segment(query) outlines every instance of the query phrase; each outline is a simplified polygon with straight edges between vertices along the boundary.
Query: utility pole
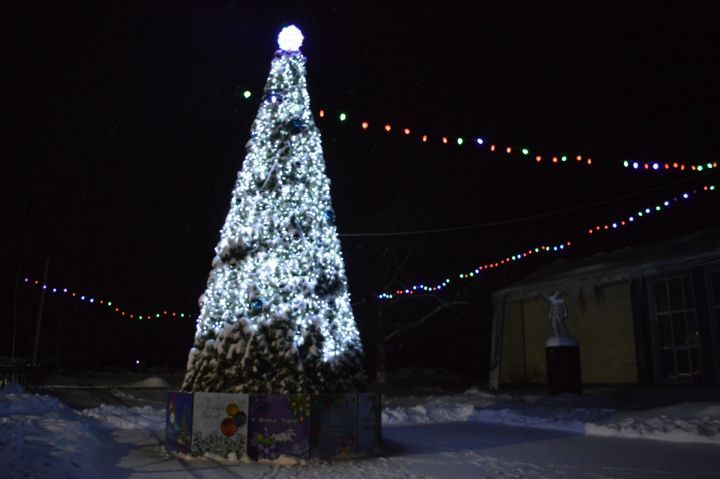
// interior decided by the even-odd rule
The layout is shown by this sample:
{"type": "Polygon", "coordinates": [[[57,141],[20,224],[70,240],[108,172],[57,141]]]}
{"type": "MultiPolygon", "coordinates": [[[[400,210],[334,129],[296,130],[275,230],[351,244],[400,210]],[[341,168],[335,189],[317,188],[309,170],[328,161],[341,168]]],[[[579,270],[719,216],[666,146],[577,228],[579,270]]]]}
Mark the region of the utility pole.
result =
{"type": "Polygon", "coordinates": [[[14,288],[13,307],[13,328],[12,339],[11,360],[11,364],[14,363],[15,355],[16,340],[17,318],[17,311],[18,295],[20,274],[20,270],[18,270],[16,277],[14,288]]]}
{"type": "Polygon", "coordinates": [[[382,305],[378,308],[376,326],[376,382],[383,387],[387,384],[386,360],[386,350],[385,327],[383,307],[382,305]]]}
{"type": "Polygon", "coordinates": [[[45,295],[47,286],[47,282],[50,258],[46,258],[42,287],[41,296],[38,312],[34,342],[33,352],[32,359],[32,364],[37,366],[37,361],[39,342],[42,319],[44,304],[45,295]]]}

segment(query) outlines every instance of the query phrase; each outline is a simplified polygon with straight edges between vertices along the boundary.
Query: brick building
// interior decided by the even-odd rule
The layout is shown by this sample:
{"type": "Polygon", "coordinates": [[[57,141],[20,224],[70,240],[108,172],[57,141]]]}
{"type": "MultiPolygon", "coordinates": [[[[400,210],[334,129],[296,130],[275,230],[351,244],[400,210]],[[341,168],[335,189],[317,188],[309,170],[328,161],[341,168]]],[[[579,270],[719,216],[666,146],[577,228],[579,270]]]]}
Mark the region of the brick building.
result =
{"type": "Polygon", "coordinates": [[[560,261],[493,294],[493,327],[490,378],[490,387],[496,389],[506,386],[537,385],[546,383],[545,342],[551,334],[548,306],[539,296],[559,291],[564,297],[568,312],[567,327],[580,346],[582,384],[720,384],[720,228],[681,237],[655,244],[628,248],[573,261],[560,261]]]}

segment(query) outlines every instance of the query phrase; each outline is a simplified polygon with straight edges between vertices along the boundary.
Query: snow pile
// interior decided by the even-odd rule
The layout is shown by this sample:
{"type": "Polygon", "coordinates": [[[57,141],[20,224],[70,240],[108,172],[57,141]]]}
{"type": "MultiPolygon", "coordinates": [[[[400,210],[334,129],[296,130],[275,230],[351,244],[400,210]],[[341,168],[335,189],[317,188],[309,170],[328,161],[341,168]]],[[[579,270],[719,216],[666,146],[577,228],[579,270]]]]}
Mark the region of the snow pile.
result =
{"type": "Polygon", "coordinates": [[[94,419],[106,426],[110,428],[128,430],[161,430],[165,428],[165,414],[163,410],[154,409],[150,406],[136,407],[131,408],[118,406],[110,406],[104,404],[96,408],[84,410],[80,414],[94,419]]]}
{"type": "Polygon", "coordinates": [[[382,412],[382,423],[386,425],[405,424],[415,424],[445,422],[454,422],[465,421],[474,413],[475,409],[473,405],[435,399],[430,402],[410,407],[385,408],[382,412]]]}
{"type": "Polygon", "coordinates": [[[494,394],[479,390],[474,387],[462,393],[453,395],[395,397],[383,398],[384,406],[382,413],[382,424],[387,425],[400,425],[438,423],[467,421],[476,413],[477,409],[491,406],[499,402],[507,402],[512,401],[512,397],[505,394],[494,394]]]}
{"type": "Polygon", "coordinates": [[[678,442],[707,443],[720,444],[720,403],[683,403],[667,407],[635,411],[621,411],[615,408],[599,407],[606,402],[603,398],[568,395],[545,397],[539,395],[515,397],[507,395],[495,395],[472,388],[461,395],[399,398],[388,398],[382,413],[383,425],[405,425],[470,421],[476,422],[555,430],[592,435],[651,439],[678,442]]]}
{"type": "Polygon", "coordinates": [[[497,424],[548,429],[582,433],[586,432],[586,424],[606,418],[612,415],[616,410],[601,408],[597,409],[548,407],[531,405],[524,405],[520,407],[492,407],[476,411],[469,419],[474,421],[497,424]]]}
{"type": "Polygon", "coordinates": [[[720,444],[720,404],[714,403],[695,403],[687,402],[665,408],[619,413],[606,421],[595,423],[588,423],[584,429],[587,434],[633,438],[643,438],[679,442],[695,442],[720,444]]]}
{"type": "Polygon", "coordinates": [[[77,414],[55,399],[50,397],[23,393],[19,388],[0,391],[0,467],[3,477],[60,478],[79,478],[96,476],[96,452],[99,446],[99,440],[91,431],[87,423],[78,418],[77,414]]]}
{"type": "Polygon", "coordinates": [[[139,388],[137,389],[146,388],[163,388],[168,389],[172,386],[164,378],[158,377],[150,377],[145,379],[122,386],[125,388],[139,388]]]}
{"type": "Polygon", "coordinates": [[[0,391],[0,476],[12,478],[74,478],[103,477],[106,466],[102,460],[102,446],[99,437],[103,437],[103,426],[110,430],[164,430],[164,411],[155,409],[149,406],[128,408],[119,406],[103,406],[78,412],[71,409],[55,398],[41,395],[24,393],[20,387],[14,386],[0,391]]]}
{"type": "Polygon", "coordinates": [[[0,414],[4,417],[9,416],[35,413],[39,411],[63,410],[67,409],[62,402],[52,397],[34,394],[25,394],[21,386],[14,384],[4,389],[0,390],[0,414]]]}

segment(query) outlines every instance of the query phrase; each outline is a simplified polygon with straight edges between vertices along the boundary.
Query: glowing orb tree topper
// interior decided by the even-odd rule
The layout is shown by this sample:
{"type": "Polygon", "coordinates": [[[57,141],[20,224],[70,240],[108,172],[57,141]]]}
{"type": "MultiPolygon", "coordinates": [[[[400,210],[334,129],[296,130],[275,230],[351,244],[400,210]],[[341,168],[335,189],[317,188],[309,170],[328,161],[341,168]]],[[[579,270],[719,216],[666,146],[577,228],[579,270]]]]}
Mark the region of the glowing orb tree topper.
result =
{"type": "Polygon", "coordinates": [[[302,32],[294,25],[290,25],[290,26],[283,28],[278,37],[278,44],[281,49],[285,51],[292,52],[299,51],[304,39],[302,32]]]}
{"type": "Polygon", "coordinates": [[[288,394],[348,392],[363,388],[366,378],[361,362],[362,347],[351,307],[346,275],[330,194],[330,182],[326,174],[320,134],[312,116],[306,84],[305,58],[298,50],[303,38],[296,27],[287,27],[279,36],[280,50],[275,54],[256,118],[251,129],[246,155],[233,190],[228,215],[221,230],[206,288],[201,297],[194,344],[190,352],[183,389],[187,391],[235,392],[288,394]]]}

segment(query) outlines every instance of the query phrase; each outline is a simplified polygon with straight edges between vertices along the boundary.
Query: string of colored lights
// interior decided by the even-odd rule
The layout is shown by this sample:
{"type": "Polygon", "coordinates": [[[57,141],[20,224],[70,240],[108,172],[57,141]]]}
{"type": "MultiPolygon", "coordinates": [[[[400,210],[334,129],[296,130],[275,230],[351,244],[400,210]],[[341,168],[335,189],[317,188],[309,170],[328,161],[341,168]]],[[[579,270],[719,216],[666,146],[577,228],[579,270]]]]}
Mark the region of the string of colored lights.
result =
{"type": "MultiPolygon", "coordinates": [[[[393,134],[405,137],[413,137],[425,144],[435,143],[449,146],[464,147],[471,145],[484,150],[492,154],[502,155],[506,157],[519,157],[533,159],[535,164],[543,164],[558,165],[574,163],[589,166],[594,165],[592,157],[582,154],[559,153],[555,154],[542,154],[532,153],[528,146],[522,146],[495,143],[482,136],[472,135],[468,136],[456,135],[433,135],[407,127],[398,126],[397,122],[382,123],[376,126],[364,120],[357,123],[363,132],[380,131],[386,134],[393,134]]],[[[672,170],[679,171],[701,171],[718,168],[717,162],[710,162],[691,164],[680,162],[663,163],[659,162],[642,162],[623,160],[622,165],[626,168],[631,168],[638,171],[659,172],[672,170]]],[[[330,119],[334,118],[341,123],[350,123],[350,116],[345,111],[333,110],[332,116],[329,110],[322,108],[317,111],[317,116],[321,119],[330,119]]],[[[245,90],[242,95],[248,101],[253,95],[250,90],[245,90]]]]}
{"type": "Polygon", "coordinates": [[[192,318],[193,316],[187,313],[179,313],[175,311],[165,309],[159,312],[143,314],[139,314],[128,311],[109,300],[105,299],[97,299],[92,296],[79,293],[68,288],[63,288],[51,287],[43,283],[39,280],[32,280],[26,277],[23,282],[27,285],[36,286],[53,294],[67,295],[80,301],[92,304],[97,304],[108,307],[110,311],[124,318],[132,320],[151,320],[165,318],[192,318]]]}
{"type": "MultiPolygon", "coordinates": [[[[608,223],[594,225],[585,231],[588,236],[596,235],[604,231],[615,230],[635,223],[639,220],[655,213],[663,211],[678,201],[690,199],[702,192],[709,192],[717,190],[715,185],[706,185],[699,189],[689,191],[646,208],[640,209],[634,214],[622,217],[608,223]]],[[[477,266],[469,271],[457,274],[458,279],[465,280],[477,277],[481,272],[505,266],[539,253],[561,253],[574,244],[570,241],[551,246],[544,245],[533,248],[487,263],[477,266]]],[[[441,291],[451,284],[451,278],[447,277],[438,283],[431,285],[423,283],[418,283],[403,289],[398,289],[393,292],[384,292],[377,295],[378,300],[389,300],[403,296],[411,296],[421,293],[428,293],[441,291]]]]}
{"type": "MultiPolygon", "coordinates": [[[[457,275],[459,279],[467,279],[472,278],[478,275],[483,271],[501,267],[534,254],[554,252],[560,252],[572,246],[573,242],[567,241],[568,242],[557,244],[552,246],[544,245],[529,249],[495,261],[478,266],[473,270],[463,273],[457,275]]],[[[399,296],[407,295],[410,296],[419,293],[427,293],[439,291],[449,286],[452,278],[448,277],[442,281],[433,285],[427,285],[422,283],[413,285],[407,289],[401,290],[399,289],[392,293],[381,293],[377,297],[382,300],[389,300],[399,296]]]]}
{"type": "MultiPolygon", "coordinates": [[[[686,171],[686,165],[678,162],[668,163],[649,162],[642,163],[634,161],[632,162],[625,160],[622,165],[626,168],[631,168],[634,170],[640,170],[644,171],[648,170],[657,171],[675,170],[686,171]]],[[[718,167],[717,162],[708,162],[703,164],[691,165],[690,170],[701,172],[707,169],[708,170],[718,167]]]]}
{"type": "MultiPolygon", "coordinates": [[[[673,203],[679,201],[679,196],[675,196],[670,200],[664,200],[663,202],[647,208],[638,210],[636,214],[632,215],[604,224],[595,226],[587,229],[587,234],[592,235],[598,232],[621,228],[629,225],[640,219],[653,213],[662,211],[673,203]]],[[[715,185],[705,185],[702,190],[695,190],[683,193],[680,198],[687,199],[701,191],[715,191],[715,185]]]]}
{"type": "MultiPolygon", "coordinates": [[[[687,200],[702,192],[712,192],[716,190],[716,185],[705,185],[700,189],[692,190],[637,211],[635,214],[628,215],[607,223],[593,225],[584,231],[587,236],[597,235],[603,232],[619,229],[630,225],[654,213],[661,212],[682,199],[687,200]]],[[[94,297],[77,293],[67,288],[57,288],[46,285],[40,281],[24,278],[24,283],[40,287],[53,293],[66,294],[81,301],[108,306],[115,313],[123,317],[140,320],[149,319],[158,319],[166,317],[179,318],[193,318],[189,313],[179,313],[165,309],[161,312],[142,314],[138,314],[126,311],[109,300],[100,299],[96,301],[94,297]]],[[[502,267],[534,255],[542,253],[560,253],[573,246],[572,240],[553,245],[540,245],[484,264],[457,275],[458,279],[465,280],[479,276],[481,272],[502,267]]],[[[433,284],[417,283],[405,289],[399,289],[389,293],[385,292],[378,294],[377,298],[381,300],[390,300],[400,296],[410,296],[421,293],[428,293],[441,291],[451,284],[451,277],[447,277],[440,282],[433,284]]]]}

